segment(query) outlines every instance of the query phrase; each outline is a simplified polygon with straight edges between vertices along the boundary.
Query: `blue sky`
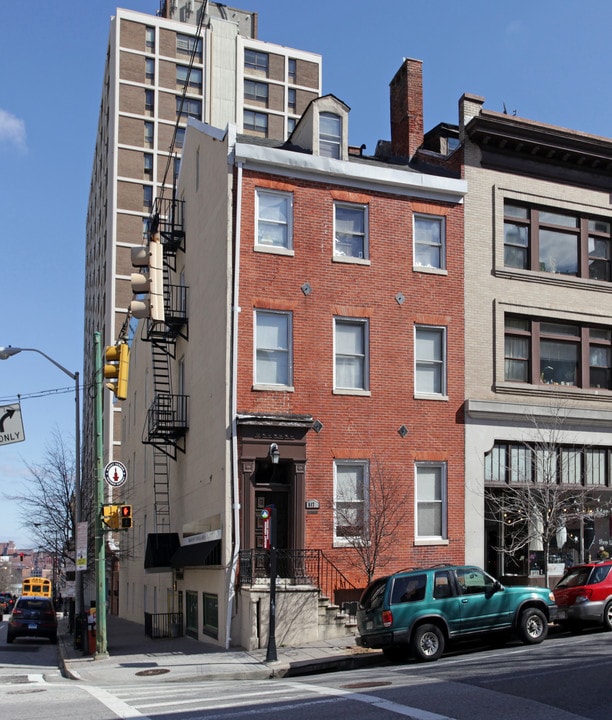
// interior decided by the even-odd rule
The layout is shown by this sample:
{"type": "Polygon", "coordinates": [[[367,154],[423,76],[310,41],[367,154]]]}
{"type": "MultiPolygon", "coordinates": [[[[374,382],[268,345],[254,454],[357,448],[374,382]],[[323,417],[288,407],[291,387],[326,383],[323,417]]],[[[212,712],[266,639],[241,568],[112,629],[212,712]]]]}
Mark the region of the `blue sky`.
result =
{"type": "MultiPolygon", "coordinates": [[[[529,119],[597,135],[612,136],[610,84],[612,57],[608,47],[612,8],[608,0],[516,0],[507,4],[486,0],[378,0],[313,0],[297,3],[280,0],[247,0],[230,4],[259,13],[259,39],[320,53],[323,57],[323,92],[336,95],[350,106],[350,142],[372,154],[378,139],[389,139],[388,84],[406,56],[423,60],[425,130],[441,122],[457,123],[457,100],[466,92],[484,96],[487,109],[512,112],[529,119]]],[[[37,347],[72,372],[81,370],[83,349],[84,246],[86,210],[110,17],[118,4],[107,0],[31,0],[1,3],[0,46],[0,200],[3,306],[0,316],[0,346],[37,347]]],[[[17,508],[3,496],[20,491],[27,473],[26,463],[42,463],[53,430],[60,432],[68,447],[74,447],[74,382],[40,355],[29,352],[0,362],[0,406],[12,403],[21,394],[26,442],[0,446],[0,541],[12,539],[21,545],[30,545],[30,535],[17,519],[17,508]]],[[[154,14],[159,6],[158,0],[125,0],[121,7],[154,14]]]]}

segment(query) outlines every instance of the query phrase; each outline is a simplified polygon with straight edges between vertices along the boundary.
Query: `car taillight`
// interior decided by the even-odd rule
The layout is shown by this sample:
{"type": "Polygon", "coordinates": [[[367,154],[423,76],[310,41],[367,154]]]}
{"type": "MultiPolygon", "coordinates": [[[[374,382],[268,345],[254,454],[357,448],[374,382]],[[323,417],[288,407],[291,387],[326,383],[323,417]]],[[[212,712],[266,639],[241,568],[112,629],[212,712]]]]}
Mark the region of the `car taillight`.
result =
{"type": "Polygon", "coordinates": [[[17,608],[13,610],[13,616],[19,616],[23,615],[23,611],[20,609],[17,608]]]}
{"type": "Polygon", "coordinates": [[[393,621],[393,616],[391,611],[390,610],[386,610],[382,612],[382,622],[384,627],[389,627],[392,625],[393,621]]]}
{"type": "Polygon", "coordinates": [[[574,604],[579,604],[587,602],[591,599],[591,590],[585,589],[575,596],[574,604]]]}

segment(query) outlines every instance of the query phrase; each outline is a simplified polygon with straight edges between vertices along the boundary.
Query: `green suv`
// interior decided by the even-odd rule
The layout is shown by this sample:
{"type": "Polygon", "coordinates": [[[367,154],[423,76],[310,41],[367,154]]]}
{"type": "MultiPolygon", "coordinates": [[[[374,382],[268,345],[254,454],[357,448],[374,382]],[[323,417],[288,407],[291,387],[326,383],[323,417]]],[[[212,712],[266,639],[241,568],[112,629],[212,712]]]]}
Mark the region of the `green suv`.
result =
{"type": "Polygon", "coordinates": [[[547,635],[549,623],[555,619],[557,610],[552,592],[547,588],[519,586],[504,586],[477,566],[442,565],[433,567],[407,570],[374,580],[366,589],[361,597],[357,613],[358,632],[357,645],[368,648],[381,648],[388,659],[396,661],[405,659],[410,652],[418,661],[436,661],[442,654],[448,639],[468,637],[495,631],[513,631],[525,644],[535,644],[543,641],[547,635]]]}

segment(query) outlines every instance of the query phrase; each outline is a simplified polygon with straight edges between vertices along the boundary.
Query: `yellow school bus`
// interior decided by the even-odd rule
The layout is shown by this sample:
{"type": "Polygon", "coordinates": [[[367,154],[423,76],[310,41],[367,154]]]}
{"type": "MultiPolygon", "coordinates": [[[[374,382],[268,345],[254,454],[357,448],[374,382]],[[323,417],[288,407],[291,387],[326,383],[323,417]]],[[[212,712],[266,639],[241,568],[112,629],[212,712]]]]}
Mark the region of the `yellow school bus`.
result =
{"type": "Polygon", "coordinates": [[[33,596],[52,597],[52,592],[51,582],[49,579],[40,577],[29,577],[22,580],[22,595],[27,596],[33,596]]]}

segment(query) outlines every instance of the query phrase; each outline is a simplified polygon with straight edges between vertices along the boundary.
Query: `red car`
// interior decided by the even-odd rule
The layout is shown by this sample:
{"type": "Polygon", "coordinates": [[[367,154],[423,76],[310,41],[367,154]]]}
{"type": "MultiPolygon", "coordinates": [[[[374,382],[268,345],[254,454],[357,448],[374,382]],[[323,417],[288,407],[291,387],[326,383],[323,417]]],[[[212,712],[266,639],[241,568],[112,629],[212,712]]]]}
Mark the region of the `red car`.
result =
{"type": "Polygon", "coordinates": [[[612,560],[605,560],[586,563],[570,568],[556,585],[553,591],[558,609],[557,622],[572,631],[579,631],[586,626],[601,625],[605,630],[612,631],[612,560]]]}

